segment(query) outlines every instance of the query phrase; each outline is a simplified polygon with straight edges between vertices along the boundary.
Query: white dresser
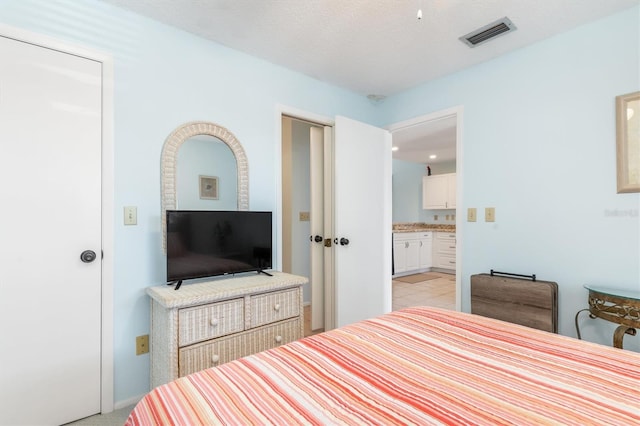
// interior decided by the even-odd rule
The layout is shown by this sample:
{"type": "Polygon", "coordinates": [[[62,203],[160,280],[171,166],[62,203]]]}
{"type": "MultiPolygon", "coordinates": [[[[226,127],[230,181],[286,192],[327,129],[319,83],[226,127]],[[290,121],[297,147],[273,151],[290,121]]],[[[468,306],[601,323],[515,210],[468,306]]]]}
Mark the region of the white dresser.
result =
{"type": "Polygon", "coordinates": [[[188,374],[287,343],[303,337],[304,322],[302,285],[309,281],[304,277],[274,271],[272,277],[262,274],[251,274],[230,278],[218,279],[203,283],[183,284],[178,291],[167,285],[148,287],[147,292],[151,299],[151,384],[152,388],[188,374]]]}

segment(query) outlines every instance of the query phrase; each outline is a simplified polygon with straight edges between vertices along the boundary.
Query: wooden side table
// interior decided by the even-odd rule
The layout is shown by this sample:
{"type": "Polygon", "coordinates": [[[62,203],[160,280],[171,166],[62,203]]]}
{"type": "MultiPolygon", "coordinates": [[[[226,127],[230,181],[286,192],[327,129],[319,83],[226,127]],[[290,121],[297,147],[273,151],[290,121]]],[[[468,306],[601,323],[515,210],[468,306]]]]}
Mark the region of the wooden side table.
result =
{"type": "Polygon", "coordinates": [[[588,300],[590,308],[581,310],[576,313],[575,320],[576,329],[578,338],[581,338],[578,320],[578,317],[581,312],[588,311],[591,319],[600,318],[615,323],[620,324],[614,332],[613,339],[613,346],[622,349],[623,345],[623,339],[625,334],[636,336],[636,328],[640,328],[640,291],[617,289],[610,288],[591,285],[584,286],[589,292],[588,300]]]}

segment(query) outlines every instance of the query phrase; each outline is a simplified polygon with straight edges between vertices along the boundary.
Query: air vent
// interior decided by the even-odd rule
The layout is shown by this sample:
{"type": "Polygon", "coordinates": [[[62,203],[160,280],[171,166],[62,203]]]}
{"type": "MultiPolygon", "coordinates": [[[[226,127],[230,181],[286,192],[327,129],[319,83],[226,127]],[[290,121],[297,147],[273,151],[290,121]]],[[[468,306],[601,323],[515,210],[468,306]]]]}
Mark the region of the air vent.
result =
{"type": "Polygon", "coordinates": [[[515,25],[506,17],[486,25],[459,38],[459,39],[470,47],[474,47],[478,45],[486,42],[506,33],[516,30],[515,25]]]}

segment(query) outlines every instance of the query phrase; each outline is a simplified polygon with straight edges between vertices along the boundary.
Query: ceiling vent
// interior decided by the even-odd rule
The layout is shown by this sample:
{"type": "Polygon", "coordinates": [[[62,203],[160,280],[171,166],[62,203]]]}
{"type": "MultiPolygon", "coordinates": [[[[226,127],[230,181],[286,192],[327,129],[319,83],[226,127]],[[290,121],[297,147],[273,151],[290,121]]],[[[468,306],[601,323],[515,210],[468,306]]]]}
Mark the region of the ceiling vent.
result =
{"type": "Polygon", "coordinates": [[[486,42],[506,33],[516,30],[515,25],[506,17],[486,25],[459,38],[464,43],[470,47],[474,47],[478,45],[486,42]]]}

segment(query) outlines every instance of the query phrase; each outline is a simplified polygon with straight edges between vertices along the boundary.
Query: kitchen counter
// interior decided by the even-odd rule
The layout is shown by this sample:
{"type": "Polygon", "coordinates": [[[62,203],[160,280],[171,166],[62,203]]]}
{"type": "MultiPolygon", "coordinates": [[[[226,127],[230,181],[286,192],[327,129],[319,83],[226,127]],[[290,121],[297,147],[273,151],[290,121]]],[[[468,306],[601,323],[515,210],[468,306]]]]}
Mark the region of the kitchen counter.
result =
{"type": "Polygon", "coordinates": [[[456,225],[438,224],[416,223],[400,223],[396,224],[393,224],[392,228],[393,232],[401,233],[410,232],[435,231],[450,232],[456,232],[456,225]]]}

